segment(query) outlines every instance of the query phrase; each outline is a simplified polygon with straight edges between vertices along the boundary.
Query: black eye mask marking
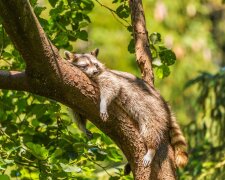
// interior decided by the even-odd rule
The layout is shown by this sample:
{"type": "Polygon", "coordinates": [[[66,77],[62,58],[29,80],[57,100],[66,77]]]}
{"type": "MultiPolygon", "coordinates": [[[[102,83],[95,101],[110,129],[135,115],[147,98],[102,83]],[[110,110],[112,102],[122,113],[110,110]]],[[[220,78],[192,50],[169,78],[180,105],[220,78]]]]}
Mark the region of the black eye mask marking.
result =
{"type": "Polygon", "coordinates": [[[76,65],[79,69],[86,70],[88,67],[88,65],[84,64],[86,65],[76,65]]]}

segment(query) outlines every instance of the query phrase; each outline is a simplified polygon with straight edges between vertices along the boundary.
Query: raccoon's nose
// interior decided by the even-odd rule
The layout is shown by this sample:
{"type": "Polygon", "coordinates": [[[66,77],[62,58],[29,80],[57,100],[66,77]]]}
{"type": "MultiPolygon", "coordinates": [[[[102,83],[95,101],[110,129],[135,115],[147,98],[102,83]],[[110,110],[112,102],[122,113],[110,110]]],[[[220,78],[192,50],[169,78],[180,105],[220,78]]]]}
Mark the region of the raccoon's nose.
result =
{"type": "Polygon", "coordinates": [[[94,70],[93,73],[93,75],[96,75],[98,72],[98,70],[94,70]]]}

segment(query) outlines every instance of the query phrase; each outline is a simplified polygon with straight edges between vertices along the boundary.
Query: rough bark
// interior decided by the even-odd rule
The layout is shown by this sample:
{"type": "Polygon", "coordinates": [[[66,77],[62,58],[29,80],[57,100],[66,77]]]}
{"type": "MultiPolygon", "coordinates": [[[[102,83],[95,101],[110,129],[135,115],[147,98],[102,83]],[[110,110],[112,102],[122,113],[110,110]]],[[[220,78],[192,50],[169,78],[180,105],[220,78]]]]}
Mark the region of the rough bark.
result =
{"type": "Polygon", "coordinates": [[[147,83],[153,86],[154,84],[154,76],[152,66],[152,57],[151,55],[149,41],[148,36],[148,32],[146,28],[145,16],[143,8],[142,1],[140,0],[130,0],[131,18],[132,25],[133,29],[133,33],[135,45],[135,48],[136,60],[141,71],[142,77],[147,83]]]}
{"type": "Polygon", "coordinates": [[[152,164],[152,170],[150,173],[150,168],[144,168],[142,164],[142,159],[146,151],[143,141],[138,131],[138,126],[118,107],[113,102],[109,109],[109,119],[104,123],[99,117],[99,91],[97,86],[92,82],[78,69],[62,59],[59,55],[58,51],[50,42],[47,38],[34,13],[28,1],[26,0],[0,0],[0,14],[2,18],[4,27],[15,46],[19,51],[27,64],[25,72],[10,72],[0,71],[0,88],[4,89],[21,90],[33,93],[49,98],[53,99],[70,107],[83,114],[102,131],[108,135],[121,149],[127,158],[131,165],[132,170],[136,179],[140,180],[153,179],[175,179],[174,162],[174,154],[168,139],[163,142],[159,148],[152,164]]]}

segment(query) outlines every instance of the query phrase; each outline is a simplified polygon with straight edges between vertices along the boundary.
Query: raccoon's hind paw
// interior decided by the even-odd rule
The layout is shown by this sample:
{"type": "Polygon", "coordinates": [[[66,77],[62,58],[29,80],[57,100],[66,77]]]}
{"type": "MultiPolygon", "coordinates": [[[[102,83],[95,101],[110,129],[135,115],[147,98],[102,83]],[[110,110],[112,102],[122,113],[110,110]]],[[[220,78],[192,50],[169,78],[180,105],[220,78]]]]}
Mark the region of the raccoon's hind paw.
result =
{"type": "Polygon", "coordinates": [[[152,161],[153,158],[150,156],[146,154],[143,159],[143,163],[144,167],[146,167],[150,165],[152,161]]]}
{"type": "Polygon", "coordinates": [[[153,159],[155,154],[155,150],[151,149],[150,148],[146,154],[143,159],[143,163],[144,167],[146,167],[150,165],[153,159]]]}
{"type": "Polygon", "coordinates": [[[107,112],[100,112],[100,116],[103,121],[106,121],[107,120],[109,116],[107,112]]]}

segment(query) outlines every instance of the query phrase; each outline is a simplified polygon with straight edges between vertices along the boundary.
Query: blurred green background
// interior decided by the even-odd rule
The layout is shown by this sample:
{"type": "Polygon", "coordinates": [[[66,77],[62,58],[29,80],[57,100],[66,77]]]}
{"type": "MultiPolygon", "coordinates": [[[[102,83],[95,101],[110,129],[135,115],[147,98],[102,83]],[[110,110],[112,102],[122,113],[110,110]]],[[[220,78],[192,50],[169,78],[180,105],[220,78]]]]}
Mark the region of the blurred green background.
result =
{"type": "MultiPolygon", "coordinates": [[[[188,166],[178,171],[179,179],[216,179],[221,180],[225,179],[225,145],[225,71],[224,67],[225,63],[225,5],[223,0],[185,0],[181,1],[159,0],[143,0],[143,4],[146,18],[147,27],[149,34],[156,32],[161,34],[163,44],[168,48],[173,50],[177,58],[176,63],[170,67],[170,75],[162,79],[156,76],[155,85],[162,95],[171,105],[181,126],[189,145],[190,160],[188,166]]],[[[94,134],[94,139],[89,141],[84,136],[71,121],[66,107],[50,100],[27,93],[1,90],[0,98],[0,172],[6,175],[0,178],[23,179],[117,179],[132,179],[132,176],[124,176],[122,170],[126,160],[120,151],[112,141],[90,123],[87,125],[94,134]]],[[[100,49],[99,59],[109,68],[129,72],[141,76],[135,60],[135,55],[128,51],[131,35],[126,26],[130,23],[130,17],[124,16],[125,21],[115,13],[119,6],[127,7],[127,1],[114,0],[114,2],[106,0],[98,1],[83,0],[75,1],[60,0],[38,1],[32,0],[31,2],[37,15],[45,31],[54,44],[59,48],[62,56],[65,49],[72,50],[79,53],[90,51],[96,47],[100,49]]],[[[23,69],[24,65],[21,57],[11,44],[2,27],[1,32],[1,42],[2,50],[0,62],[0,69],[23,69]]]]}

